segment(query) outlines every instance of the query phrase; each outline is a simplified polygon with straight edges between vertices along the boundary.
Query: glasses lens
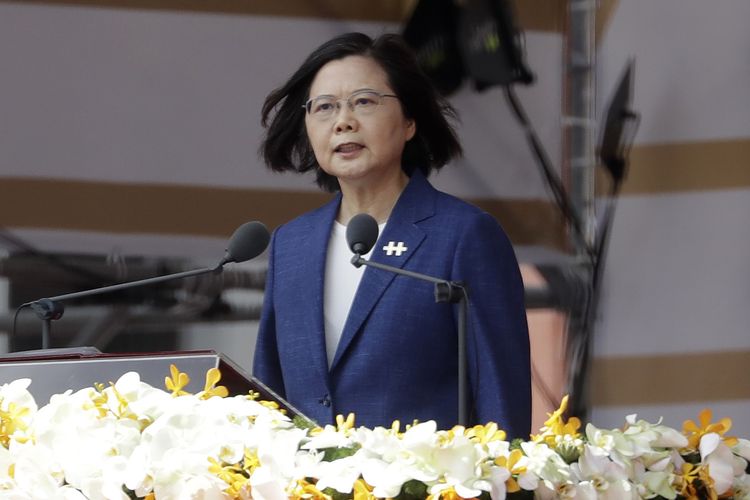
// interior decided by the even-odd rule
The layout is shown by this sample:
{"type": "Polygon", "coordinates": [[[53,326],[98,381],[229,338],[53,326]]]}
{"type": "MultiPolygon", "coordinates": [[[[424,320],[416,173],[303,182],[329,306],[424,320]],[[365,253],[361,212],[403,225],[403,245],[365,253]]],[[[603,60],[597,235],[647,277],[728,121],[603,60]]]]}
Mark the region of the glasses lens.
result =
{"type": "Polygon", "coordinates": [[[358,92],[351,95],[348,100],[352,109],[356,112],[365,114],[370,112],[379,105],[381,98],[379,94],[371,91],[361,91],[363,92],[358,92]]]}
{"type": "Polygon", "coordinates": [[[308,112],[315,117],[324,119],[332,115],[333,112],[336,107],[336,99],[330,96],[320,96],[309,101],[308,108],[308,112]]]}
{"type": "MultiPolygon", "coordinates": [[[[363,91],[355,92],[346,99],[349,109],[358,114],[367,114],[371,113],[381,104],[382,98],[381,94],[373,91],[365,90],[363,91]]],[[[306,104],[308,114],[317,119],[323,121],[332,117],[339,108],[339,103],[344,101],[331,96],[323,95],[309,100],[306,104]]]]}

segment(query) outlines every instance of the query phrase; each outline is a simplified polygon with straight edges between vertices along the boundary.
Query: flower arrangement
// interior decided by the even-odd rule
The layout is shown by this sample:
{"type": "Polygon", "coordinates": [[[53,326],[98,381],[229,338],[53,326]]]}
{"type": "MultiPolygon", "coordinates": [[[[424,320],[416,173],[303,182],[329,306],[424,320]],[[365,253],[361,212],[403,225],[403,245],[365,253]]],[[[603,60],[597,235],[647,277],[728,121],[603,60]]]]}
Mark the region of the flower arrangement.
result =
{"type": "Polygon", "coordinates": [[[402,428],[398,421],[389,428],[356,428],[353,416],[337,418],[337,425],[309,428],[288,418],[273,402],[261,401],[256,394],[229,397],[216,369],[208,370],[204,390],[192,395],[184,391],[189,377],[172,366],[164,391],[144,383],[134,371],[111,383],[55,395],[40,409],[28,390],[31,380],[20,379],[0,387],[0,497],[18,499],[258,499],[328,499],[419,498],[455,500],[461,498],[604,498],[611,499],[652,498],[723,498],[750,499],[750,441],[726,436],[732,422],[726,418],[713,423],[710,410],[702,412],[697,423],[688,420],[681,431],[628,416],[623,429],[607,430],[588,424],[581,433],[581,422],[575,418],[565,419],[566,399],[531,439],[508,442],[504,431],[494,424],[438,430],[434,422],[415,422],[402,428]]]}

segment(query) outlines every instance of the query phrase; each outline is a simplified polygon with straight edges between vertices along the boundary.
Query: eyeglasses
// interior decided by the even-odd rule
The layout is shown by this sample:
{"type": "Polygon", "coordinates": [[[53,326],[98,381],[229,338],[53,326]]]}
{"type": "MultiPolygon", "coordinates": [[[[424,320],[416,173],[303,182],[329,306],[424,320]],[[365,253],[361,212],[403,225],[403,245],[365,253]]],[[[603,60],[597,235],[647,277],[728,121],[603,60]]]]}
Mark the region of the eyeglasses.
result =
{"type": "Polygon", "coordinates": [[[323,95],[310,99],[302,106],[310,116],[320,121],[325,121],[329,119],[339,112],[341,108],[341,102],[345,101],[351,111],[358,115],[367,115],[373,113],[382,102],[385,97],[399,98],[397,95],[377,92],[373,90],[361,90],[353,93],[345,99],[339,99],[334,96],[328,95],[323,95]]]}

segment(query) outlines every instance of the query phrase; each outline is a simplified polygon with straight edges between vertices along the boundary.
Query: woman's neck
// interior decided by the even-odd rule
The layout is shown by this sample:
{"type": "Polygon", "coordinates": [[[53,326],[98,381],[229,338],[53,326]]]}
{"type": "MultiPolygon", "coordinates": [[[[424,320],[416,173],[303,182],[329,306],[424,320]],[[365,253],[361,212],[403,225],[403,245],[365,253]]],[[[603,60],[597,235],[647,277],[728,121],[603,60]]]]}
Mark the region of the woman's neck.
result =
{"type": "Polygon", "coordinates": [[[342,200],[337,221],[346,225],[352,217],[360,213],[367,213],[376,219],[379,224],[386,222],[399,197],[410,179],[401,169],[392,179],[383,179],[377,183],[358,184],[354,185],[350,183],[340,181],[342,200]]]}

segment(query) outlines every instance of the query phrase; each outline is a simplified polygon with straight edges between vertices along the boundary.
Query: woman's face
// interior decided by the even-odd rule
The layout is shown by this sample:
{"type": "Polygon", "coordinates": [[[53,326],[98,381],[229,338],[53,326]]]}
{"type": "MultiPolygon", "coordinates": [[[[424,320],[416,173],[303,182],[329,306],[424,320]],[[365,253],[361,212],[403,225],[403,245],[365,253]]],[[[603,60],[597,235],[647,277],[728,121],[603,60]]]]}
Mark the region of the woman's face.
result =
{"type": "Polygon", "coordinates": [[[373,186],[394,175],[401,175],[401,156],[406,142],[414,136],[416,129],[413,120],[405,118],[399,99],[392,97],[382,97],[379,105],[369,102],[367,95],[359,92],[369,90],[381,94],[394,94],[385,72],[377,62],[370,58],[362,56],[350,56],[327,63],[319,70],[312,83],[310,90],[310,100],[323,96],[332,96],[338,102],[329,100],[320,105],[321,100],[314,101],[312,108],[313,113],[307,112],[305,119],[307,134],[318,163],[325,172],[338,178],[341,183],[365,187],[373,186]],[[356,107],[353,111],[346,100],[353,94],[349,102],[356,107]]]}

